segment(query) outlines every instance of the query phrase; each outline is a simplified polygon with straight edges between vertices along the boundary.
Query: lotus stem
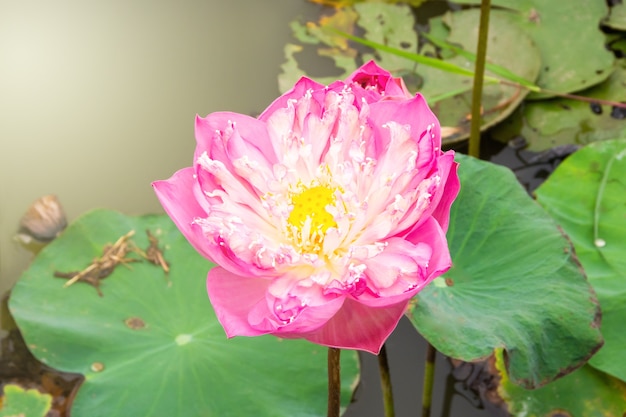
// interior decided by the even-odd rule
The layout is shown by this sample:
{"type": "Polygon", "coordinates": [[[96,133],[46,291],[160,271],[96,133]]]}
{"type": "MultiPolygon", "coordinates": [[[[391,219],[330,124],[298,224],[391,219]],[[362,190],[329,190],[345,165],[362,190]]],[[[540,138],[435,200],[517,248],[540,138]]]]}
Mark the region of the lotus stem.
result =
{"type": "Polygon", "coordinates": [[[390,372],[386,350],[386,346],[384,343],[378,356],[379,369],[380,375],[384,406],[384,417],[394,417],[395,415],[393,395],[390,372]]]}
{"type": "Polygon", "coordinates": [[[482,0],[480,18],[478,39],[474,77],[472,97],[472,103],[471,120],[469,144],[469,155],[478,158],[480,157],[480,129],[482,118],[482,96],[487,44],[489,23],[490,5],[490,0],[482,0]]]}
{"type": "Polygon", "coordinates": [[[428,417],[430,416],[432,401],[432,395],[434,383],[434,374],[436,354],[436,349],[431,344],[427,342],[427,348],[424,375],[422,402],[422,417],[428,417]]]}
{"type": "Polygon", "coordinates": [[[340,349],[338,348],[328,347],[328,406],[327,417],[340,417],[341,391],[340,368],[340,349]]]}

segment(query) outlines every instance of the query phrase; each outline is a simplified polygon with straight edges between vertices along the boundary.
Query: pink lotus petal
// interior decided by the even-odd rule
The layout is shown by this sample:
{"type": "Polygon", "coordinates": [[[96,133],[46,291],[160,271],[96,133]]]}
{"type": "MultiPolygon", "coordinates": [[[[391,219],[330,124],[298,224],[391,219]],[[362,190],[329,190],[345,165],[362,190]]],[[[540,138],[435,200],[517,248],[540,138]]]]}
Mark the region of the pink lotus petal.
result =
{"type": "Polygon", "coordinates": [[[219,267],[215,267],[209,271],[206,282],[209,298],[219,321],[222,325],[228,337],[241,336],[255,336],[270,333],[270,329],[264,330],[251,326],[249,322],[249,312],[259,304],[264,304],[266,290],[271,281],[260,279],[239,276],[219,267]]]}
{"type": "Polygon", "coordinates": [[[231,167],[232,160],[245,156],[268,165],[275,163],[277,159],[267,133],[266,125],[258,120],[249,116],[228,112],[219,112],[208,115],[205,119],[196,115],[195,130],[197,145],[193,160],[198,159],[205,151],[211,159],[219,160],[231,167]]]}
{"type": "Polygon", "coordinates": [[[207,274],[207,290],[217,316],[229,337],[271,334],[287,338],[303,338],[327,346],[356,349],[377,353],[400,319],[410,299],[436,277],[450,268],[451,262],[445,234],[449,222],[450,208],[460,188],[453,152],[442,153],[439,123],[421,95],[411,96],[402,80],[369,61],[345,80],[324,86],[304,77],[291,90],[274,101],[258,118],[223,111],[196,119],[196,148],[192,167],[177,172],[169,180],[154,182],[155,191],[168,214],[199,253],[220,265],[207,274]]]}
{"type": "Polygon", "coordinates": [[[197,199],[194,190],[198,188],[192,168],[185,168],[178,171],[168,180],[156,181],[152,183],[152,185],[158,198],[166,212],[193,247],[204,256],[211,259],[211,249],[205,244],[205,240],[201,229],[193,223],[195,218],[206,216],[206,213],[197,199]]]}
{"type": "Polygon", "coordinates": [[[278,110],[288,107],[288,102],[293,99],[299,99],[307,93],[307,91],[312,91],[324,89],[324,86],[306,77],[302,77],[291,90],[287,92],[275,100],[258,118],[261,121],[267,121],[268,117],[278,110]]]}
{"type": "Polygon", "coordinates": [[[410,234],[406,236],[407,241],[417,244],[421,242],[425,242],[432,247],[432,255],[429,260],[427,270],[425,277],[425,285],[429,283],[435,278],[448,271],[452,265],[452,261],[448,247],[446,235],[442,225],[432,216],[427,221],[423,222],[420,227],[413,230],[410,234]]]}
{"type": "Polygon", "coordinates": [[[439,188],[435,199],[439,201],[432,215],[440,224],[444,232],[447,231],[449,222],[451,206],[460,191],[460,182],[457,173],[458,163],[454,163],[454,155],[451,153],[446,153],[440,157],[438,162],[441,181],[445,186],[439,188]]]}
{"type": "Polygon", "coordinates": [[[408,304],[408,300],[400,303],[382,308],[372,308],[347,298],[343,306],[332,319],[328,321],[324,327],[309,335],[303,335],[306,339],[315,343],[331,347],[362,350],[374,354],[378,354],[384,342],[396,327],[403,315],[408,304]]]}

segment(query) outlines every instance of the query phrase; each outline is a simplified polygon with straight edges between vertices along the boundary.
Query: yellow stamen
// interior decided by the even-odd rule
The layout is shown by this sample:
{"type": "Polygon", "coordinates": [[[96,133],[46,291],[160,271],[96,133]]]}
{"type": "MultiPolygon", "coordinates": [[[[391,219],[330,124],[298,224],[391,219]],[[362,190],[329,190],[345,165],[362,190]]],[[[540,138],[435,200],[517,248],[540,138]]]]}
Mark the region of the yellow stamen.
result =
{"type": "Polygon", "coordinates": [[[326,206],[334,204],[335,200],[334,194],[335,190],[326,186],[314,186],[316,187],[306,188],[298,194],[293,195],[291,201],[294,208],[291,212],[288,218],[288,222],[299,230],[303,227],[307,219],[310,218],[311,226],[311,234],[317,234],[320,238],[330,227],[336,227],[337,225],[332,215],[326,210],[326,206]]]}

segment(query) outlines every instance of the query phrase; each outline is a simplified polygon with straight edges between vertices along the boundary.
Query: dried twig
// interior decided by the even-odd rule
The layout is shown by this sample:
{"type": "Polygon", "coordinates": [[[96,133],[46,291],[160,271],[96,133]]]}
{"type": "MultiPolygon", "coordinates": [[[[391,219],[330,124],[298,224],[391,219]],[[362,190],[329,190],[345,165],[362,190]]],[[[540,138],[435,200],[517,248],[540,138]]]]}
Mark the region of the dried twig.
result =
{"type": "Polygon", "coordinates": [[[164,258],[162,250],[159,247],[159,243],[158,238],[153,235],[149,230],[146,230],[147,235],[150,243],[148,247],[145,252],[137,247],[135,250],[138,253],[144,258],[150,262],[162,268],[167,275],[169,272],[169,265],[164,258]]]}
{"type": "Polygon", "coordinates": [[[106,245],[103,250],[102,256],[93,260],[91,264],[81,271],[64,273],[58,271],[54,273],[54,277],[69,278],[64,287],[70,286],[78,281],[82,281],[88,283],[96,288],[101,297],[102,293],[99,288],[100,281],[110,275],[117,266],[121,264],[128,267],[127,263],[139,261],[139,259],[126,257],[126,255],[133,250],[133,245],[128,244],[130,239],[136,231],[132,230],[119,238],[113,245],[106,245]]]}

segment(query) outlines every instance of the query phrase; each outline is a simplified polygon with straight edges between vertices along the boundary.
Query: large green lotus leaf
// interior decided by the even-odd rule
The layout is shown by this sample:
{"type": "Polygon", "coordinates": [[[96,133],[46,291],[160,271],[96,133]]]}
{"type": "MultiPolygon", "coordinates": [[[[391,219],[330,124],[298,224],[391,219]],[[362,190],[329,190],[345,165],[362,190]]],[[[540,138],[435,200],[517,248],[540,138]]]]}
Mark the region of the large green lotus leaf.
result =
{"type": "MultiPolygon", "coordinates": [[[[196,253],[166,216],[127,217],[115,211],[97,210],[84,215],[41,252],[16,284],[11,295],[9,306],[30,350],[40,361],[63,371],[81,373],[85,377],[72,406],[72,417],[127,416],[181,417],[206,415],[223,416],[325,416],[327,394],[326,349],[302,340],[282,340],[271,336],[227,339],[210,305],[205,288],[206,273],[212,265],[196,253]],[[147,262],[139,262],[118,266],[101,284],[101,298],[94,287],[80,281],[64,288],[64,280],[52,277],[55,271],[74,271],[83,269],[95,258],[100,256],[104,245],[113,242],[131,230],[137,231],[133,240],[140,249],[148,246],[145,229],[158,237],[166,261],[172,266],[168,276],[160,267],[147,262]]],[[[342,397],[344,406],[349,400],[358,375],[356,353],[347,351],[342,356],[342,397]]]]}
{"type": "Polygon", "coordinates": [[[589,361],[592,366],[626,381],[626,332],[623,327],[626,320],[626,140],[612,140],[591,144],[568,157],[536,192],[537,199],[556,220],[570,237],[580,260],[599,298],[603,314],[601,331],[605,339],[605,346],[589,361]]]}
{"type": "MultiPolygon", "coordinates": [[[[452,143],[469,137],[473,79],[469,77],[448,72],[424,65],[419,65],[417,71],[424,81],[419,91],[429,99],[454,91],[459,92],[451,97],[438,101],[431,106],[443,126],[456,128],[454,133],[444,138],[444,143],[452,143]]],[[[518,25],[511,25],[506,11],[493,10],[490,20],[486,62],[500,66],[527,80],[534,81],[538,76],[541,64],[539,51],[530,37],[518,25]]],[[[528,90],[502,84],[496,84],[485,82],[483,90],[482,100],[483,112],[481,129],[486,129],[503,120],[515,110],[528,94],[528,90]]],[[[447,13],[441,18],[431,19],[431,27],[441,36],[441,21],[449,30],[446,41],[475,54],[477,44],[480,10],[470,9],[447,13]]],[[[474,63],[461,56],[452,56],[444,60],[464,68],[473,69],[474,63]]]]}
{"type": "Polygon", "coordinates": [[[52,400],[51,395],[41,393],[35,389],[26,390],[18,385],[12,384],[8,384],[3,387],[4,395],[0,400],[0,417],[45,417],[51,408],[52,400]]]}
{"type": "MultiPolygon", "coordinates": [[[[493,137],[501,141],[506,142],[518,135],[523,136],[528,144],[528,149],[536,152],[546,150],[556,146],[571,144],[578,144],[583,145],[593,142],[620,137],[626,137],[626,120],[623,119],[624,109],[616,110],[609,105],[592,104],[577,100],[559,98],[526,103],[523,108],[517,111],[508,119],[494,128],[491,132],[493,137]]],[[[583,92],[584,96],[592,98],[617,102],[626,101],[626,69],[621,65],[606,81],[583,92]]]]}
{"type": "Polygon", "coordinates": [[[539,417],[570,416],[598,417],[617,416],[623,416],[626,412],[626,383],[586,365],[566,376],[543,387],[533,390],[528,390],[511,383],[506,372],[502,355],[496,355],[496,361],[495,366],[500,378],[497,392],[507,405],[508,411],[512,416],[539,417]]]}
{"type": "MultiPolygon", "coordinates": [[[[606,79],[612,71],[615,58],[604,46],[605,39],[603,34],[599,29],[599,23],[608,13],[608,7],[605,1],[573,0],[562,1],[538,0],[492,0],[492,6],[499,6],[511,9],[513,12],[507,14],[511,25],[517,25],[530,35],[540,49],[542,68],[536,83],[542,88],[563,93],[569,93],[585,89],[606,79]]],[[[527,98],[534,99],[552,97],[550,93],[531,93],[527,98]]],[[[480,0],[454,0],[458,3],[469,4],[480,4],[480,0]]],[[[518,51],[514,48],[510,52],[513,57],[518,51]]]]}
{"type": "Polygon", "coordinates": [[[495,348],[503,348],[506,352],[509,375],[515,383],[528,387],[540,386],[579,367],[601,346],[602,340],[599,330],[600,312],[596,299],[572,252],[569,241],[560,231],[552,218],[527,195],[509,169],[458,154],[461,192],[452,206],[448,238],[453,264],[451,269],[418,294],[408,314],[415,327],[433,346],[446,355],[466,361],[473,361],[490,356],[495,348]]]}

